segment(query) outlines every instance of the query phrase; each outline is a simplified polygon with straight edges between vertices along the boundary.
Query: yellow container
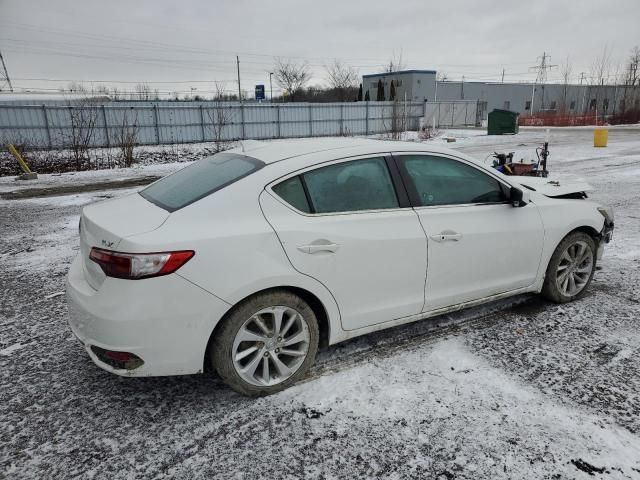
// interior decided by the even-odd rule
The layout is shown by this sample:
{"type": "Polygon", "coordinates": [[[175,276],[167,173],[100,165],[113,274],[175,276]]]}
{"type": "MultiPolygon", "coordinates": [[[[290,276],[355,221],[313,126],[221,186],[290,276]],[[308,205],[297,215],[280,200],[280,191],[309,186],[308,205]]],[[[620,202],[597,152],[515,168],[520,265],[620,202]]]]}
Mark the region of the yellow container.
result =
{"type": "Polygon", "coordinates": [[[608,130],[606,129],[595,129],[593,139],[594,143],[594,147],[607,147],[608,139],[608,130]]]}

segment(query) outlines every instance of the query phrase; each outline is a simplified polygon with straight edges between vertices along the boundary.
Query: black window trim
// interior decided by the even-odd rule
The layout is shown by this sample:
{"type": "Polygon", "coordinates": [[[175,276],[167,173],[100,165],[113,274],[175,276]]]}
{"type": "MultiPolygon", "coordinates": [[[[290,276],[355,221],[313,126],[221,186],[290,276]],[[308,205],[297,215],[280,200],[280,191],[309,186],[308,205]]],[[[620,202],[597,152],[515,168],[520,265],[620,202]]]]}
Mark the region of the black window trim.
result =
{"type": "MultiPolygon", "coordinates": [[[[308,188],[306,180],[303,173],[300,173],[300,174],[296,176],[299,178],[306,198],[309,209],[309,214],[315,214],[316,212],[315,206],[311,198],[308,188]]],[[[295,177],[290,177],[293,178],[295,177]]]]}
{"type": "MultiPolygon", "coordinates": [[[[155,183],[155,182],[149,185],[137,193],[151,203],[171,213],[172,213],[188,206],[234,183],[264,168],[266,164],[262,161],[250,156],[228,152],[218,152],[240,157],[244,160],[256,166],[256,168],[247,172],[246,173],[204,193],[179,207],[172,207],[167,205],[160,201],[150,197],[148,195],[144,195],[144,190],[155,183]]],[[[180,169],[175,172],[158,180],[159,181],[183,170],[184,169],[180,169]]],[[[204,157],[201,161],[205,160],[210,157],[204,157]]],[[[191,165],[184,167],[188,169],[191,165]]]]}
{"type": "Polygon", "coordinates": [[[399,208],[410,208],[412,207],[407,189],[400,170],[394,157],[390,153],[384,157],[396,195],[398,202],[399,208]]]}
{"type": "Polygon", "coordinates": [[[373,153],[353,156],[333,159],[299,169],[293,172],[284,175],[268,183],[265,188],[273,197],[295,212],[302,215],[316,217],[320,216],[339,215],[346,215],[404,210],[413,208],[409,196],[408,191],[402,178],[402,173],[395,160],[390,152],[373,153]],[[387,167],[396,198],[398,202],[398,207],[381,209],[357,210],[317,213],[309,194],[304,176],[305,173],[336,164],[377,158],[383,158],[387,167]],[[299,210],[278,195],[272,188],[276,185],[297,176],[300,178],[311,212],[306,212],[299,210]]]}
{"type": "Polygon", "coordinates": [[[413,156],[434,156],[460,162],[475,169],[493,179],[497,181],[503,192],[509,192],[511,186],[490,172],[483,170],[467,160],[454,156],[437,152],[419,151],[399,151],[391,153],[398,167],[401,177],[406,188],[411,205],[414,209],[421,209],[444,208],[477,206],[510,204],[508,197],[505,201],[497,202],[463,203],[459,204],[426,205],[422,205],[420,198],[414,183],[407,170],[402,157],[413,156]]]}

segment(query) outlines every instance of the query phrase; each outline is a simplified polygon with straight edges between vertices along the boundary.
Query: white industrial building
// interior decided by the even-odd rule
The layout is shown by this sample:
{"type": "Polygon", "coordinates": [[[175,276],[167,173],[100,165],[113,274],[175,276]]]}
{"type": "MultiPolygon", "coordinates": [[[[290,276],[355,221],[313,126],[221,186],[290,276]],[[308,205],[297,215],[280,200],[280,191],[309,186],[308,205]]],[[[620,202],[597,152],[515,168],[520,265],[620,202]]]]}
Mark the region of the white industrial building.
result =
{"type": "Polygon", "coordinates": [[[465,81],[436,81],[436,70],[406,70],[397,72],[363,75],[363,94],[369,93],[370,100],[374,101],[377,97],[378,82],[381,81],[385,91],[385,99],[389,100],[392,80],[395,87],[396,97],[402,100],[434,102],[438,101],[475,100],[486,102],[487,112],[497,109],[505,109],[520,113],[530,113],[532,97],[534,113],[545,111],[558,111],[564,106],[566,113],[579,114],[596,111],[600,114],[614,114],[626,108],[640,108],[640,88],[621,85],[611,85],[547,84],[465,81]]]}

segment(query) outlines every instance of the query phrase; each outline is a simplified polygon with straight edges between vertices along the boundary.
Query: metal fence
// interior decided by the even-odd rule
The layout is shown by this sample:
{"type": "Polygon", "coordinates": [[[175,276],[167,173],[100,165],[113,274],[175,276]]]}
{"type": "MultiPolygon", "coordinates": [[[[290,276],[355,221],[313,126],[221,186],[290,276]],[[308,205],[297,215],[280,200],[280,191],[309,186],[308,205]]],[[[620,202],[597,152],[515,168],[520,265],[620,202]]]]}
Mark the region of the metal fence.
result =
{"type": "Polygon", "coordinates": [[[424,116],[426,126],[437,128],[468,126],[479,126],[486,115],[486,102],[470,100],[425,103],[424,116]]]}
{"type": "Polygon", "coordinates": [[[120,102],[115,103],[60,106],[50,105],[0,105],[0,142],[22,144],[32,148],[68,148],[80,139],[89,147],[109,147],[119,145],[124,135],[134,133],[136,145],[151,145],[205,142],[219,140],[260,139],[377,134],[389,132],[393,124],[402,125],[409,130],[418,130],[422,117],[437,118],[437,126],[458,126],[478,124],[476,101],[431,103],[379,102],[261,104],[217,104],[213,102],[191,102],[184,104],[161,102],[143,105],[120,102]]]}

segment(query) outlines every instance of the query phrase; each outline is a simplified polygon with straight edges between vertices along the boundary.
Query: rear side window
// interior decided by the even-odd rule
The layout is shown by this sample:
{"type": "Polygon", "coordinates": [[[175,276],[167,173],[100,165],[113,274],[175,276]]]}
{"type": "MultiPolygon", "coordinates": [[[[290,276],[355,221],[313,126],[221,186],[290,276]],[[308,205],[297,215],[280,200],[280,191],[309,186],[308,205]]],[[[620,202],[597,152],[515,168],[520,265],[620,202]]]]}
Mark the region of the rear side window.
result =
{"type": "Polygon", "coordinates": [[[310,213],[310,209],[300,177],[296,176],[278,184],[273,187],[273,191],[285,201],[297,209],[303,212],[310,213]]]}
{"type": "Polygon", "coordinates": [[[417,155],[407,155],[400,158],[413,187],[419,205],[426,206],[505,202],[507,198],[497,180],[475,168],[457,160],[437,156],[417,155]]]}
{"type": "Polygon", "coordinates": [[[380,157],[334,164],[304,173],[302,177],[311,203],[312,213],[355,212],[361,210],[378,210],[390,208],[398,208],[398,200],[384,158],[380,157]]]}
{"type": "Polygon", "coordinates": [[[384,158],[380,157],[340,163],[317,169],[303,174],[304,179],[315,213],[326,213],[384,209],[399,208],[398,201],[386,163],[384,158]]]}
{"type": "Polygon", "coordinates": [[[340,163],[310,171],[296,177],[291,178],[274,186],[272,190],[284,200],[299,210],[310,213],[330,213],[399,208],[398,199],[384,158],[380,157],[340,163]]]}
{"type": "Polygon", "coordinates": [[[170,212],[175,211],[199,200],[262,168],[264,163],[254,158],[243,155],[226,152],[222,152],[203,159],[181,170],[158,181],[141,191],[140,195],[149,201],[170,212]]]}

